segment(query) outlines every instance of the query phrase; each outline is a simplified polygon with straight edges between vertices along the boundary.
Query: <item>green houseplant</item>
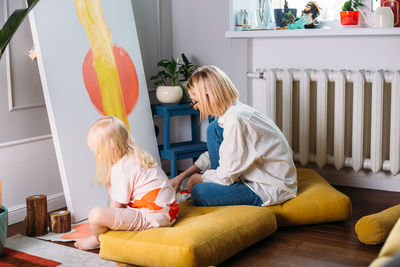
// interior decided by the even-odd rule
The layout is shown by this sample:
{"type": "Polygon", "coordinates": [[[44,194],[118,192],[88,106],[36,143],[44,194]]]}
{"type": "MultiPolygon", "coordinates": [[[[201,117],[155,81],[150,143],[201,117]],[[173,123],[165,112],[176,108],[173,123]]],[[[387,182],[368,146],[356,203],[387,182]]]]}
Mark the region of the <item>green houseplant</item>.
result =
{"type": "MultiPolygon", "coordinates": [[[[40,0],[27,0],[27,8],[22,9],[18,9],[14,11],[3,26],[0,31],[0,60],[4,52],[11,39],[21,24],[28,14],[39,1],[40,0]]],[[[6,207],[2,205],[1,192],[0,194],[0,255],[3,253],[3,249],[7,235],[8,221],[8,211],[6,207]]],[[[0,182],[0,193],[1,191],[1,180],[0,182]]]]}
{"type": "Polygon", "coordinates": [[[343,3],[345,4],[342,6],[342,10],[340,13],[341,24],[344,25],[358,25],[360,10],[359,12],[359,8],[364,5],[358,0],[349,0],[343,3]]]}
{"type": "Polygon", "coordinates": [[[0,59],[3,54],[8,44],[16,31],[28,14],[39,1],[40,0],[27,0],[28,6],[27,8],[23,9],[19,9],[15,10],[7,20],[6,22],[0,31],[0,59]]]}
{"type": "Polygon", "coordinates": [[[186,89],[187,82],[191,76],[196,70],[199,66],[194,64],[188,59],[184,53],[181,54],[181,56],[183,61],[184,62],[180,64],[179,69],[179,73],[183,76],[180,80],[182,89],[183,89],[183,96],[182,101],[183,103],[187,103],[191,101],[191,99],[186,89]]]}
{"type": "Polygon", "coordinates": [[[183,92],[181,87],[178,83],[179,73],[179,59],[170,58],[170,60],[164,59],[158,62],[157,66],[160,69],[158,73],[150,78],[150,80],[155,80],[154,85],[158,86],[156,92],[156,96],[159,101],[164,104],[177,104],[182,98],[183,92]]]}

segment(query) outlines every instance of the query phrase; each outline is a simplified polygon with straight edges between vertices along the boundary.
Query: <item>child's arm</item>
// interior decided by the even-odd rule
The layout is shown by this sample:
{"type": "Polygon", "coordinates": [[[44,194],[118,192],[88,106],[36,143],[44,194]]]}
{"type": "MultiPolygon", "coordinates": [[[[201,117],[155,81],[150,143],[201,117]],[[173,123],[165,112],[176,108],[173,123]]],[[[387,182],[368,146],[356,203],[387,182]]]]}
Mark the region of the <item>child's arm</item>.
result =
{"type": "Polygon", "coordinates": [[[116,201],[112,200],[111,195],[111,182],[109,179],[106,183],[106,187],[109,199],[111,204],[109,205],[113,208],[126,208],[127,206],[127,204],[122,204],[116,201]]]}
{"type": "Polygon", "coordinates": [[[109,200],[112,201],[111,198],[111,182],[109,178],[106,183],[106,188],[108,195],[109,200]]]}
{"type": "Polygon", "coordinates": [[[192,165],[191,167],[175,177],[176,178],[170,179],[170,182],[172,186],[175,190],[179,190],[178,189],[184,179],[191,176],[196,173],[198,173],[202,170],[196,165],[192,165]]]}

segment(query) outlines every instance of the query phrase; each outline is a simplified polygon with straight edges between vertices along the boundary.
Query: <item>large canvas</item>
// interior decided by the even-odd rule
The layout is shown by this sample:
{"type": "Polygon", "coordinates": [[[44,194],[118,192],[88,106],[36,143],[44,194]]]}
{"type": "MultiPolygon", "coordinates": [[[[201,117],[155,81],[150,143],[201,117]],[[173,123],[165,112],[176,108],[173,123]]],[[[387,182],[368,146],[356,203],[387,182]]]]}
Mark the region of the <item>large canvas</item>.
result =
{"type": "Polygon", "coordinates": [[[94,156],[86,144],[86,135],[93,123],[103,115],[112,115],[118,117],[127,124],[139,145],[159,160],[156,140],[137,34],[131,0],[41,0],[30,15],[30,20],[44,94],[59,167],[68,210],[72,213],[73,221],[79,221],[86,218],[90,209],[96,206],[105,206],[107,202],[106,189],[91,183],[95,174],[94,156]]]}

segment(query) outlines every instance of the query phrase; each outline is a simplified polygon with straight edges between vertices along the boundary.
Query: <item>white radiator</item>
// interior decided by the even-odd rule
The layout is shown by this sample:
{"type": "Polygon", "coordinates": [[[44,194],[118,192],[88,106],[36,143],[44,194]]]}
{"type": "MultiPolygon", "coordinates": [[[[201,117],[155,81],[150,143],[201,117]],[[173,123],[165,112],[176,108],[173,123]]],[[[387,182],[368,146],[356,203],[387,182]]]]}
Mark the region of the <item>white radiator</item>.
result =
{"type": "Polygon", "coordinates": [[[344,167],[351,167],[356,171],[363,169],[370,169],[374,174],[381,170],[390,172],[394,175],[400,172],[400,71],[355,71],[272,69],[265,71],[258,70],[254,73],[248,73],[248,78],[253,78],[252,96],[259,104],[261,100],[263,105],[257,104],[269,116],[276,122],[279,116],[281,129],[291,145],[295,142],[294,157],[303,166],[309,163],[316,163],[320,169],[327,164],[333,164],[338,170],[344,167]],[[311,118],[313,120],[315,131],[311,136],[310,129],[311,118]],[[388,132],[384,137],[383,124],[387,125],[388,132]],[[346,119],[350,116],[353,123],[346,125],[346,119]],[[389,108],[388,115],[384,117],[384,110],[389,108]],[[346,138],[348,139],[349,148],[345,148],[346,138]],[[369,95],[369,102],[365,101],[367,91],[369,95]],[[311,114],[310,107],[314,110],[316,114],[311,114]],[[364,133],[368,124],[368,134],[364,133]],[[329,134],[327,124],[331,125],[329,134]],[[296,110],[292,109],[296,101],[296,110]],[[293,120],[298,120],[297,125],[293,120]]]}

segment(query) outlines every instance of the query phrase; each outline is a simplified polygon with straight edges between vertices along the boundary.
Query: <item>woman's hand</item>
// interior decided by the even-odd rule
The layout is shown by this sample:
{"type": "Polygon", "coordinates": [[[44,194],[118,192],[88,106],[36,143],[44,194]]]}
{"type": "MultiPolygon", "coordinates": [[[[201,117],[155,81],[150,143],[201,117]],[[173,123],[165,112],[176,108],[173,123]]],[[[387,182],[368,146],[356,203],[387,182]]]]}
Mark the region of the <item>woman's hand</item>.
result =
{"type": "Polygon", "coordinates": [[[175,190],[178,190],[181,184],[186,177],[189,177],[201,171],[199,167],[198,166],[194,164],[188,169],[181,173],[175,177],[169,180],[172,186],[175,190]]]}
{"type": "Polygon", "coordinates": [[[190,178],[187,183],[187,190],[188,188],[189,192],[191,192],[194,185],[200,183],[204,182],[203,181],[202,174],[198,173],[195,174],[193,174],[190,178]]]}
{"type": "Polygon", "coordinates": [[[184,173],[182,173],[178,175],[172,179],[169,180],[171,185],[174,189],[175,190],[177,191],[179,188],[181,184],[184,179],[185,178],[184,173]]]}

